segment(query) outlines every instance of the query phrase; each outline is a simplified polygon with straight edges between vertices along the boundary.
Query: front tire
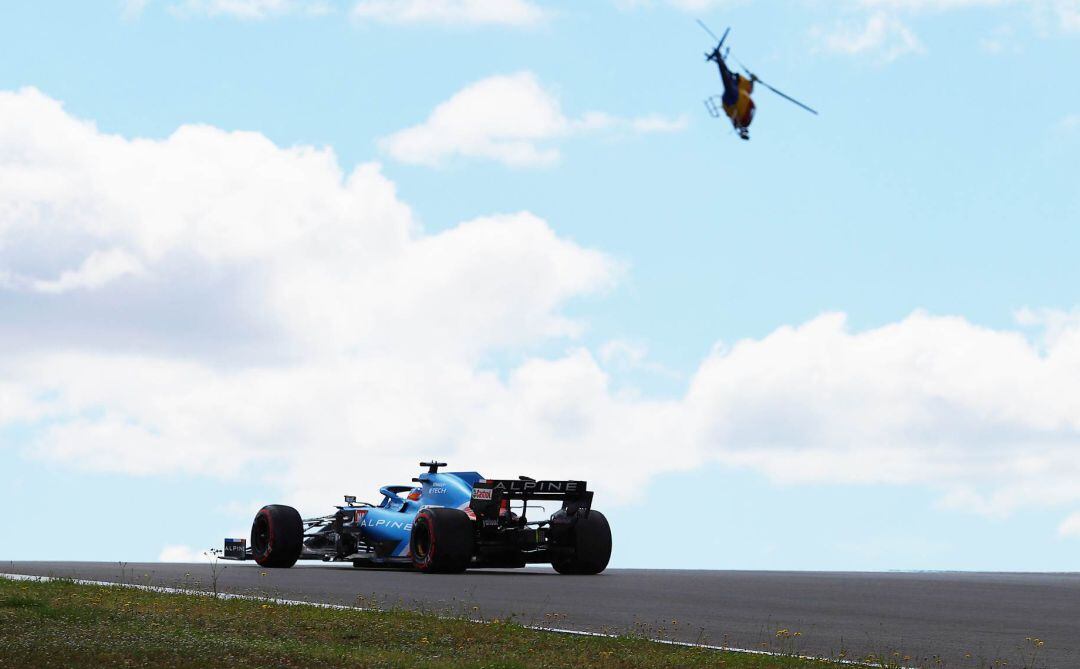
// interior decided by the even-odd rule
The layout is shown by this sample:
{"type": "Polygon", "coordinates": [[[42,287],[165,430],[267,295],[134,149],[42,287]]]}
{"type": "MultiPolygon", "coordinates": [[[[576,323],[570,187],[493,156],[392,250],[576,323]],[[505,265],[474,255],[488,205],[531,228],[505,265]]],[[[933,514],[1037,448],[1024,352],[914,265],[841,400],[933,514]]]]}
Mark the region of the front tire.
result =
{"type": "Polygon", "coordinates": [[[413,565],[417,570],[428,573],[461,573],[466,569],[472,558],[474,543],[474,530],[472,521],[465,512],[458,509],[434,507],[422,509],[414,519],[410,537],[410,551],[413,565]]]}
{"type": "Polygon", "coordinates": [[[288,568],[295,564],[303,550],[303,522],[299,513],[293,507],[282,505],[266,505],[258,512],[253,522],[251,533],[251,544],[253,557],[260,566],[271,568],[288,568]]]}
{"type": "Polygon", "coordinates": [[[612,548],[612,538],[609,524],[605,516],[598,511],[590,510],[587,515],[579,516],[569,529],[568,544],[574,550],[568,555],[562,555],[552,560],[552,567],[561,574],[572,575],[593,575],[601,573],[608,565],[612,548]]]}

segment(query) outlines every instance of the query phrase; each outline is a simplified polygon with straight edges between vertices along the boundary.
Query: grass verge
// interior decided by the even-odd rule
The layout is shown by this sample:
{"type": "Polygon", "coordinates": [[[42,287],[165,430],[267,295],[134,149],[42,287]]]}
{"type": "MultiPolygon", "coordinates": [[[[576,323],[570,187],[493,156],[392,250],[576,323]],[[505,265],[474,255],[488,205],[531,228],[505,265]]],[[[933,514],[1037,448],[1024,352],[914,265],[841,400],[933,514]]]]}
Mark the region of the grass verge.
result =
{"type": "Polygon", "coordinates": [[[730,669],[828,669],[841,666],[830,662],[786,657],[769,657],[665,645],[641,639],[583,637],[534,631],[508,621],[481,623],[398,610],[388,611],[340,610],[193,595],[166,594],[116,587],[81,585],[63,581],[36,582],[0,580],[0,667],[120,666],[221,667],[428,667],[442,669],[488,668],[493,669],[564,667],[724,667],[730,669]]]}

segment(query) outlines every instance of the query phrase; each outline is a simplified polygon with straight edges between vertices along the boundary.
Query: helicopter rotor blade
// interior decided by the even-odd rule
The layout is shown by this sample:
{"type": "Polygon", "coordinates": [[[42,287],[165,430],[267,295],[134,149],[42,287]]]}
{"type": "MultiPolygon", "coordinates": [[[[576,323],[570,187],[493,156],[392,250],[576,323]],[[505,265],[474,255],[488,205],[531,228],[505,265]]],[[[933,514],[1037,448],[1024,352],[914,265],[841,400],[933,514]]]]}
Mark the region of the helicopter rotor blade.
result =
{"type": "Polygon", "coordinates": [[[712,38],[718,42],[720,40],[712,30],[708,29],[708,26],[702,23],[700,18],[697,18],[696,20],[701,29],[708,33],[708,37],[712,38]]]}
{"type": "Polygon", "coordinates": [[[717,38],[716,34],[711,31],[700,19],[696,19],[698,25],[710,35],[713,39],[717,41],[717,49],[719,49],[723,44],[730,31],[730,27],[727,28],[724,33],[721,37],[717,38]]]}
{"type": "Polygon", "coordinates": [[[776,94],[804,109],[816,115],[820,115],[816,110],[784,93],[758,78],[739,60],[735,58],[735,62],[752,78],[776,94]]]}
{"type": "Polygon", "coordinates": [[[804,109],[816,115],[820,115],[816,110],[788,95],[782,92],[763,81],[758,78],[757,82],[763,85],[776,94],[804,109]]]}

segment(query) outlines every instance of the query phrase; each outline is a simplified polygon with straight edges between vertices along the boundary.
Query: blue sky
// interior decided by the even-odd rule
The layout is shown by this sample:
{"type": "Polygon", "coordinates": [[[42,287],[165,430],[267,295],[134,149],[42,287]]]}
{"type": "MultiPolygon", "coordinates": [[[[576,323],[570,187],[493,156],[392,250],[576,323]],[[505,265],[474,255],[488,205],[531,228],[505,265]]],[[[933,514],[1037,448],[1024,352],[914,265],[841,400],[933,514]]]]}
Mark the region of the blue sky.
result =
{"type": "MultiPolygon", "coordinates": [[[[1080,402],[1077,244],[1080,207],[1080,89],[1068,84],[1080,56],[1080,6],[1070,0],[996,2],[747,2],[430,3],[442,13],[402,15],[411,2],[149,2],[25,3],[2,9],[0,175],[0,331],[6,350],[0,372],[0,462],[8,480],[0,501],[25,511],[0,521],[5,537],[33,531],[36,513],[78,508],[123,522],[74,529],[75,557],[136,560],[197,551],[245,528],[258,503],[284,500],[316,514],[341,495],[408,478],[412,462],[435,454],[481,472],[589,476],[616,528],[616,566],[827,569],[1075,569],[1080,532],[1080,402]],[[767,81],[820,109],[816,118],[761,90],[750,143],[741,142],[701,104],[720,84],[701,54],[711,45],[693,19],[732,29],[732,52],[767,81]],[[702,522],[721,527],[713,543],[678,555],[654,555],[655,536],[696,536],[702,522]],[[185,509],[160,524],[161,502],[185,509]]],[[[72,555],[57,546],[11,541],[7,557],[29,559],[72,555]]]]}

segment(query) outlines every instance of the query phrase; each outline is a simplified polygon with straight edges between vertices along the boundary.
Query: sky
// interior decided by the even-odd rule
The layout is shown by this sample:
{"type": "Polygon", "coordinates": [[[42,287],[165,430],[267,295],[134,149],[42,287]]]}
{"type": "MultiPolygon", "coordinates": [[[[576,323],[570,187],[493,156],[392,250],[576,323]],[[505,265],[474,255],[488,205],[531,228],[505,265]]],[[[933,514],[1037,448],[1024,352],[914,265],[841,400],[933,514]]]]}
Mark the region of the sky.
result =
{"type": "Polygon", "coordinates": [[[613,567],[874,570],[1076,570],[1080,565],[1080,89],[1069,82],[1080,62],[1080,0],[588,0],[140,0],[67,3],[46,1],[0,8],[0,505],[0,559],[192,560],[227,536],[244,536],[259,505],[282,502],[321,516],[346,493],[377,502],[379,485],[407,482],[427,457],[487,475],[587,479],[614,530],[613,567]],[[715,68],[702,57],[713,44],[694,19],[730,33],[731,53],[769,83],[820,110],[815,117],[760,88],[750,142],[742,142],[701,103],[721,90],[715,68]],[[60,534],[35,532],[58,515],[75,520],[60,534]]]}

